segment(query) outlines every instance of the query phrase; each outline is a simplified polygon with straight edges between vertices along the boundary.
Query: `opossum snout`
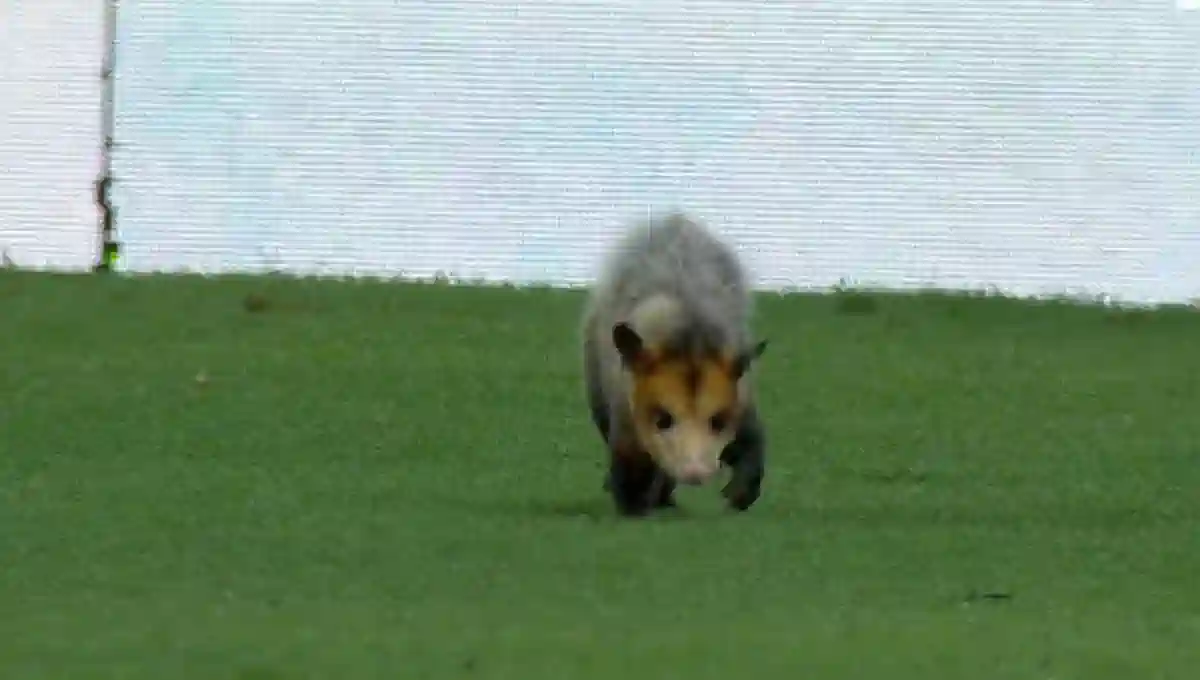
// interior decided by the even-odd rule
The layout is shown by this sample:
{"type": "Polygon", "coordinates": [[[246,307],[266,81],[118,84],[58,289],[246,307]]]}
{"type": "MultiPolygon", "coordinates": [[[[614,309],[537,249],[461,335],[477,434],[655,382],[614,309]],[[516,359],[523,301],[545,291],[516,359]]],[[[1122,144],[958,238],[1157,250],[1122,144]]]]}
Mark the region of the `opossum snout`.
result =
{"type": "Polygon", "coordinates": [[[683,464],[675,471],[673,475],[679,483],[694,486],[703,485],[712,479],[716,474],[718,470],[718,465],[710,465],[702,461],[694,460],[683,464]]]}

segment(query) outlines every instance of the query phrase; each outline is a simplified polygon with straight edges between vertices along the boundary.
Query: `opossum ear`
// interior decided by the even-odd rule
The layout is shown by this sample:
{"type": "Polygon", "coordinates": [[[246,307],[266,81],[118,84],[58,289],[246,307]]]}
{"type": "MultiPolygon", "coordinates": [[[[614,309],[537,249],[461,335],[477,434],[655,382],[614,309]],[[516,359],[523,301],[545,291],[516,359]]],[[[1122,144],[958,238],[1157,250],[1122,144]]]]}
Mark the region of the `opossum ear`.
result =
{"type": "Polygon", "coordinates": [[[626,365],[631,366],[641,358],[644,350],[644,343],[639,334],[628,324],[624,322],[619,322],[612,328],[612,339],[615,346],[626,365]]]}
{"type": "Polygon", "coordinates": [[[749,368],[751,364],[762,356],[768,344],[768,340],[761,340],[755,344],[751,349],[744,350],[737,355],[733,363],[733,373],[736,379],[742,377],[749,368]]]}

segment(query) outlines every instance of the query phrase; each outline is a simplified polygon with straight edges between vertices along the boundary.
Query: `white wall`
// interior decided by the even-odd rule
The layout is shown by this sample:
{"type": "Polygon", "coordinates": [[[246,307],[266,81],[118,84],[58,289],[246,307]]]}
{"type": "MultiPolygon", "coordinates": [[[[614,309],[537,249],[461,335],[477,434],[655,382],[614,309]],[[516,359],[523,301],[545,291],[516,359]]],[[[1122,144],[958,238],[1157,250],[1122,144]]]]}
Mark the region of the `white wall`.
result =
{"type": "Polygon", "coordinates": [[[426,275],[442,270],[460,276],[563,283],[589,280],[597,249],[621,223],[654,207],[682,206],[719,227],[742,246],[765,287],[829,286],[841,279],[888,286],[996,287],[1021,294],[1085,292],[1153,302],[1200,296],[1200,13],[1181,12],[1173,0],[808,0],[447,0],[436,4],[410,0],[125,0],[119,37],[117,201],[126,268],[319,272],[426,275]]]}
{"type": "Polygon", "coordinates": [[[101,72],[104,54],[104,0],[0,0],[0,256],[21,267],[82,271],[92,267],[99,253],[99,216],[93,187],[100,169],[101,131],[101,72]]]}

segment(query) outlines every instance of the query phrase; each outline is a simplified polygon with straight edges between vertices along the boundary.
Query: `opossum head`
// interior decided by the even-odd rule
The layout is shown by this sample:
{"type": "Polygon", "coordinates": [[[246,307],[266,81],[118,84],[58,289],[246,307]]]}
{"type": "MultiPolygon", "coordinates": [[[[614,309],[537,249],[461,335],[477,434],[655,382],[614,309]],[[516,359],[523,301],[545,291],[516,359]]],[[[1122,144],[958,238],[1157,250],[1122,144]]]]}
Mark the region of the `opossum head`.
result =
{"type": "Polygon", "coordinates": [[[612,340],[632,378],[632,386],[628,398],[634,429],[640,442],[660,468],[678,482],[693,485],[704,484],[719,472],[721,453],[734,438],[745,410],[745,391],[739,384],[752,363],[764,353],[767,342],[762,340],[748,348],[702,342],[703,338],[683,336],[671,342],[651,346],[627,323],[618,323],[613,327],[612,340]]]}

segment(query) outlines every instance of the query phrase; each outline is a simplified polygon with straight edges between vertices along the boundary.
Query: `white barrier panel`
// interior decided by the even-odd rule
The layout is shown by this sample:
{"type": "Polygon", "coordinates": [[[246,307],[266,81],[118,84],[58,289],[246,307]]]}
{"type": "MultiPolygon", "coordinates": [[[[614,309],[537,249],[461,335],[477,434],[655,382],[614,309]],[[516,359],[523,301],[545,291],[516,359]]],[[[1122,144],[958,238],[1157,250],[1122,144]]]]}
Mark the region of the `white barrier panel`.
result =
{"type": "Polygon", "coordinates": [[[102,91],[101,71],[106,48],[104,42],[104,0],[6,0],[0,3],[0,258],[20,267],[74,271],[90,269],[99,255],[100,227],[94,184],[100,171],[102,91]]]}
{"type": "Polygon", "coordinates": [[[620,224],[649,210],[681,206],[719,227],[744,248],[764,287],[824,287],[845,279],[868,285],[997,288],[1018,294],[1101,293],[1139,302],[1179,301],[1200,295],[1200,24],[1171,0],[951,0],[831,2],[784,0],[448,0],[434,4],[412,0],[142,0],[124,3],[121,30],[116,201],[127,270],[250,270],[427,276],[440,270],[455,276],[574,284],[591,279],[596,251],[620,224]]]}

